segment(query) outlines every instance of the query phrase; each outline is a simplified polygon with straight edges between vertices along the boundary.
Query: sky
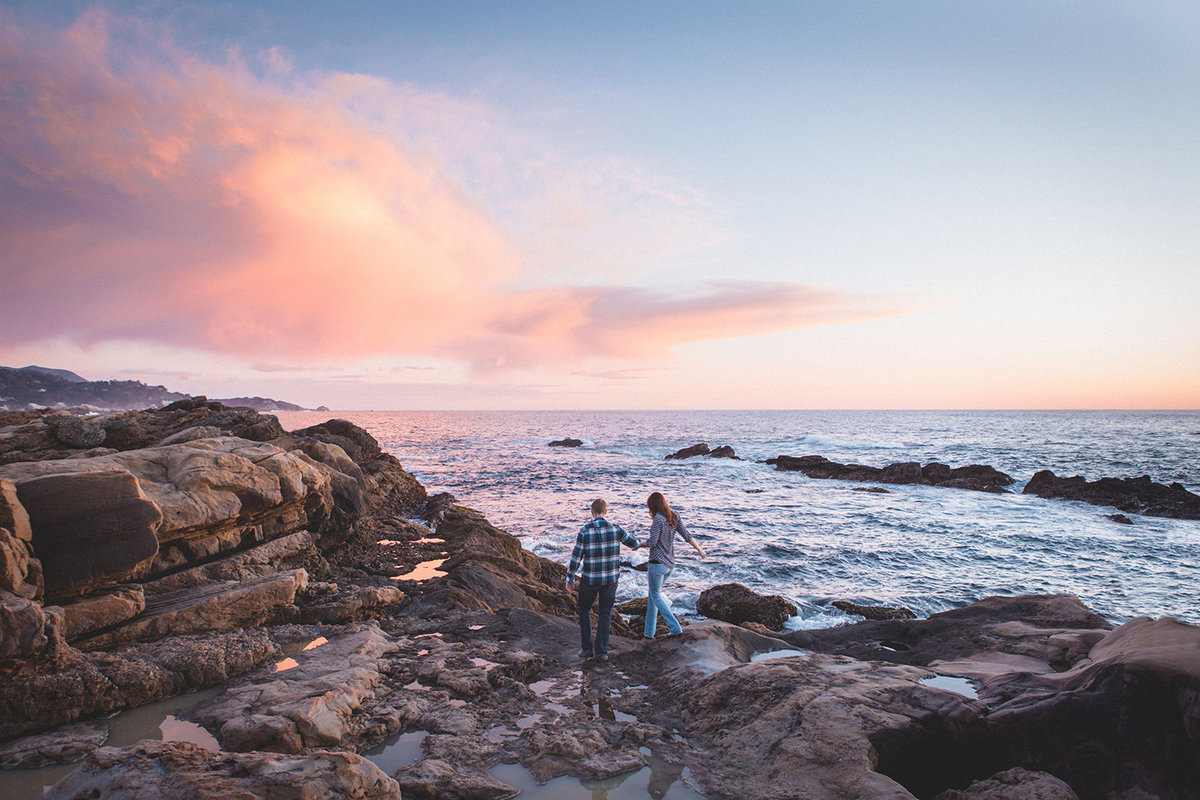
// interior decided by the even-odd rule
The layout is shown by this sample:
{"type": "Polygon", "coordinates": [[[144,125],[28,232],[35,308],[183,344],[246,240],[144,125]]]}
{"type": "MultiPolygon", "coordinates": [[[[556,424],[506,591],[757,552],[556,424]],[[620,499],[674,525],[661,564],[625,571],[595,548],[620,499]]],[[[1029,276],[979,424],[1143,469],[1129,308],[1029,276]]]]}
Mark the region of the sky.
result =
{"type": "Polygon", "coordinates": [[[1192,2],[1027,1],[857,2],[312,2],[0,0],[0,365],[68,368],[90,379],[134,379],[208,397],[256,395],[336,409],[1067,408],[1200,409],[1200,7],[1192,2]]]}

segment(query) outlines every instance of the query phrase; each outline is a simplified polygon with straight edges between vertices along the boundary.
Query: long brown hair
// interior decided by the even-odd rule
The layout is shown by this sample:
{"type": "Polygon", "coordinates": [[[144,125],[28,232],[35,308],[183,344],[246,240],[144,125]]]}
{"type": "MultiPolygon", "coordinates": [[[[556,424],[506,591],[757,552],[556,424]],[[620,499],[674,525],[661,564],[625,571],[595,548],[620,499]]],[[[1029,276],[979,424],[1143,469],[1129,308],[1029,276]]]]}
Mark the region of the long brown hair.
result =
{"type": "Polygon", "coordinates": [[[670,507],[666,499],[662,493],[657,491],[649,495],[647,502],[649,512],[652,517],[657,514],[662,514],[666,519],[671,528],[676,528],[678,525],[678,516],[670,507]]]}

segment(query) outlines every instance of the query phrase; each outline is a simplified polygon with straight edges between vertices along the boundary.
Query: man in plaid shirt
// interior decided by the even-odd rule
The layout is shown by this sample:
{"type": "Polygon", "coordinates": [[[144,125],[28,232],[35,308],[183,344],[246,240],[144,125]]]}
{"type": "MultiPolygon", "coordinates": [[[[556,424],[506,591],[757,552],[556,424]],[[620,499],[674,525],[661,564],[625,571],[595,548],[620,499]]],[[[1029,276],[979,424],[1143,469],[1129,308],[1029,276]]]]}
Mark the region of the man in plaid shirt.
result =
{"type": "Polygon", "coordinates": [[[616,525],[608,522],[604,517],[608,506],[603,499],[595,499],[591,505],[593,519],[579,530],[570,561],[566,582],[569,590],[578,592],[577,599],[581,640],[581,658],[595,657],[598,661],[608,661],[607,651],[613,604],[615,600],[620,567],[619,554],[621,542],[635,550],[640,546],[638,540],[616,525]],[[590,608],[598,598],[598,622],[594,644],[591,631],[590,608]],[[581,569],[581,579],[576,586],[574,573],[581,569]]]}

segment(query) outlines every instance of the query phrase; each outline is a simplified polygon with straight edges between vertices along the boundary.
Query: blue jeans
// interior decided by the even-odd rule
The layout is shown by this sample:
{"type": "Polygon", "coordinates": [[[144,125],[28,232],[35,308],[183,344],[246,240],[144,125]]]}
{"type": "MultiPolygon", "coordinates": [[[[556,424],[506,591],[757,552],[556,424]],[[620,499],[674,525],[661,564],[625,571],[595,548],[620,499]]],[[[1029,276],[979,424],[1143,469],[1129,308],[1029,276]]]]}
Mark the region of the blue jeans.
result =
{"type": "Polygon", "coordinates": [[[650,563],[647,570],[648,592],[647,612],[645,619],[644,635],[651,638],[655,635],[657,624],[657,617],[660,612],[671,634],[677,634],[681,632],[682,628],[674,616],[667,601],[662,594],[662,586],[673,569],[662,564],[650,563]]]}
{"type": "Polygon", "coordinates": [[[600,584],[581,579],[578,587],[577,604],[582,650],[591,650],[596,657],[607,655],[613,605],[615,600],[617,589],[617,581],[600,584]],[[594,644],[592,637],[590,611],[592,604],[597,600],[598,621],[594,644]]]}

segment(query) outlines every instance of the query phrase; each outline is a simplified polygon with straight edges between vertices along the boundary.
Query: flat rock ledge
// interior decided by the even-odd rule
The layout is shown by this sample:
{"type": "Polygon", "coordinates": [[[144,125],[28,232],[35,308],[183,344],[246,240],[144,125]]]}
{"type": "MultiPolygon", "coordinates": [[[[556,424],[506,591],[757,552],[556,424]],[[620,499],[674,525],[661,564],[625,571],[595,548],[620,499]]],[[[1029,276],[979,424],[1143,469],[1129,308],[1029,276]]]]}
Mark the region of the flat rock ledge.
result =
{"type": "Polygon", "coordinates": [[[356,754],[337,751],[315,751],[301,755],[254,752],[247,753],[211,752],[191,743],[145,740],[129,748],[100,748],[90,755],[80,768],[50,788],[45,795],[46,800],[127,800],[158,798],[165,800],[225,800],[229,798],[293,798],[300,800],[323,798],[344,798],[348,800],[402,800],[398,783],[369,761],[356,754]]]}

